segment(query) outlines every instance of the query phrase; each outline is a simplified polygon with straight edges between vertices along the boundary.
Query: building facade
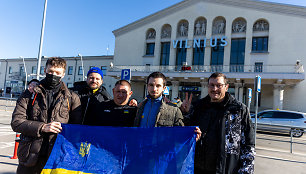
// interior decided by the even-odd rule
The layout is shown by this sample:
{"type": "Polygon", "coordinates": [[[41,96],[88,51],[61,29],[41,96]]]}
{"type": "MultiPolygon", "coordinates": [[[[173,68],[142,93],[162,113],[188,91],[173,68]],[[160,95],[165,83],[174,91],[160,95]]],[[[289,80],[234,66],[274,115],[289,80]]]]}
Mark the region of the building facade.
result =
{"type": "MultiPolygon", "coordinates": [[[[24,58],[24,64],[22,58],[13,58],[11,59],[0,59],[0,89],[2,89],[4,94],[20,94],[24,90],[25,86],[24,87],[25,81],[29,81],[36,78],[37,70],[37,58],[24,58]],[[27,73],[25,73],[25,68],[26,70],[27,73]]],[[[79,81],[86,80],[88,70],[92,67],[100,67],[104,74],[103,84],[106,88],[108,92],[112,95],[112,89],[116,79],[112,77],[108,76],[108,70],[110,65],[113,60],[113,56],[82,56],[83,66],[82,65],[81,57],[61,57],[66,60],[67,64],[65,75],[62,82],[65,82],[68,87],[72,87],[74,82],[79,81]],[[82,67],[84,67],[84,77],[83,72],[82,67]]],[[[41,79],[45,77],[44,70],[47,58],[42,58],[40,71],[41,79]]]]}
{"type": "MultiPolygon", "coordinates": [[[[114,67],[107,74],[118,79],[122,69],[132,69],[132,83],[135,99],[142,100],[146,94],[145,79],[151,72],[160,71],[166,75],[170,89],[170,98],[173,99],[178,96],[184,98],[184,92],[193,92],[195,100],[207,96],[207,79],[211,73],[217,71],[225,73],[229,79],[230,86],[229,92],[242,102],[247,103],[248,99],[247,94],[248,88],[254,89],[254,79],[258,74],[262,79],[262,87],[259,96],[259,109],[286,109],[306,112],[302,96],[306,95],[305,75],[302,65],[306,60],[306,39],[302,39],[306,34],[306,8],[304,7],[250,0],[186,0],[113,31],[115,38],[114,67]]],[[[250,109],[254,111],[254,99],[250,109]]]]}

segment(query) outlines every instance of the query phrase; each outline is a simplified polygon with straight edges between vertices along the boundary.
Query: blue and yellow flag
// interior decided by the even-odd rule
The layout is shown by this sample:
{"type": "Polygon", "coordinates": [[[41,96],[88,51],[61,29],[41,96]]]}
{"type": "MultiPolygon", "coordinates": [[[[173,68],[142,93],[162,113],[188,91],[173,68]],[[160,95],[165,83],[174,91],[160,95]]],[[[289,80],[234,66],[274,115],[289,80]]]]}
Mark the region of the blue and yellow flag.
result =
{"type": "Polygon", "coordinates": [[[158,173],[171,174],[182,173],[186,174],[194,172],[194,160],[195,140],[196,136],[194,132],[195,127],[171,127],[149,128],[139,128],[133,127],[129,128],[115,127],[105,127],[77,125],[62,124],[63,130],[58,136],[49,159],[42,172],[43,174],[70,173],[76,174],[81,173],[90,173],[135,174],[158,173]]]}

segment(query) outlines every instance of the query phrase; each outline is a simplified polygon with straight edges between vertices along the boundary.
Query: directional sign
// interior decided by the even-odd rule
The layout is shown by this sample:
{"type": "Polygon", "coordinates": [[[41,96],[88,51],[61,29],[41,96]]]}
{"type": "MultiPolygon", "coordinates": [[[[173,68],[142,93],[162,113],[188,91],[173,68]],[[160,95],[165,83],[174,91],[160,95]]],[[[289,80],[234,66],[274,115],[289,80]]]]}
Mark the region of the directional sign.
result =
{"type": "Polygon", "coordinates": [[[251,103],[252,95],[252,89],[250,88],[248,88],[248,93],[249,103],[251,103]]]}
{"type": "Polygon", "coordinates": [[[260,92],[261,92],[261,77],[260,76],[256,76],[255,79],[255,91],[260,92]]]}
{"type": "Polygon", "coordinates": [[[122,69],[121,76],[121,80],[125,80],[130,81],[131,77],[131,69],[122,69]]]}
{"type": "Polygon", "coordinates": [[[169,87],[167,85],[165,89],[163,92],[164,95],[169,95],[169,87]]]}

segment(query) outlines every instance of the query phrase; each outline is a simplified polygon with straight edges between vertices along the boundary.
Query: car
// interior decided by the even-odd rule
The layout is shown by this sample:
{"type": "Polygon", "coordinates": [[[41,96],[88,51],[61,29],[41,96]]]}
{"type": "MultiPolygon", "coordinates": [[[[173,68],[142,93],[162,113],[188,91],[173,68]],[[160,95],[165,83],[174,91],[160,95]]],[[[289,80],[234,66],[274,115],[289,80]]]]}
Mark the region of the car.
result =
{"type": "MultiPolygon", "coordinates": [[[[264,131],[283,133],[287,133],[291,134],[291,131],[294,137],[301,137],[306,129],[306,113],[284,110],[264,110],[266,111],[262,111],[257,114],[257,130],[264,131]]],[[[255,114],[251,114],[251,118],[253,123],[255,123],[255,114]]]]}

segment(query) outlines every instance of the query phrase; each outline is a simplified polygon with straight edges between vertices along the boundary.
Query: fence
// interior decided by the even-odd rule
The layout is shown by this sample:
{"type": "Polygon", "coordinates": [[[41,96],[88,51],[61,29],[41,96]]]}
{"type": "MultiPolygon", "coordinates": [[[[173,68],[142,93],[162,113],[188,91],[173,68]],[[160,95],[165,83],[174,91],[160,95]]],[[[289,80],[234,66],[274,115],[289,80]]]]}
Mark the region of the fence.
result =
{"type": "MultiPolygon", "coordinates": [[[[276,131],[272,131],[277,129],[278,131],[275,132],[287,132],[290,134],[290,141],[285,141],[285,140],[281,142],[286,142],[290,143],[290,153],[293,153],[293,144],[295,144],[306,145],[305,143],[295,142],[293,140],[293,134],[297,132],[298,130],[300,134],[301,133],[305,133],[306,128],[304,127],[287,126],[282,125],[278,125],[274,124],[276,125],[266,124],[261,123],[257,125],[260,125],[268,127],[271,127],[271,131],[269,132],[274,132],[276,131]]],[[[280,141],[278,140],[268,139],[271,141],[280,141]]],[[[260,131],[259,129],[258,131],[260,131]]]]}
{"type": "Polygon", "coordinates": [[[16,105],[17,98],[16,98],[0,97],[0,110],[10,111],[14,110],[14,109],[16,105]]]}

